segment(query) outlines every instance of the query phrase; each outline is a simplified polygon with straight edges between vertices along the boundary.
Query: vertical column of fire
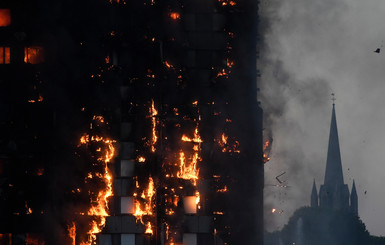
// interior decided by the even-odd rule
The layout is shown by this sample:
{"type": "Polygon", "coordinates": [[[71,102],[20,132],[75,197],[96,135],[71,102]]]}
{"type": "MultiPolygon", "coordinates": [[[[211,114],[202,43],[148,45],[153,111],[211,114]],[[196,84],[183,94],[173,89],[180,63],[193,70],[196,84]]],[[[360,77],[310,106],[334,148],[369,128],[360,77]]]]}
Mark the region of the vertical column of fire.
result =
{"type": "MultiPolygon", "coordinates": [[[[156,188],[154,179],[151,175],[150,167],[149,159],[152,157],[148,156],[139,155],[137,158],[137,162],[141,165],[143,165],[138,168],[147,168],[147,171],[145,171],[146,176],[142,175],[144,174],[134,176],[135,182],[135,189],[133,193],[134,205],[132,215],[135,216],[137,222],[145,226],[145,230],[144,233],[152,236],[154,233],[154,227],[156,227],[155,220],[155,202],[156,188]]],[[[151,133],[149,139],[146,137],[143,138],[146,139],[145,144],[146,148],[148,149],[147,154],[150,154],[154,156],[157,152],[157,146],[159,135],[158,129],[159,127],[158,111],[155,104],[154,100],[151,100],[151,103],[149,107],[147,117],[150,121],[149,125],[151,125],[151,130],[149,130],[151,133]]],[[[140,170],[136,173],[139,174],[140,170]]]]}
{"type": "MultiPolygon", "coordinates": [[[[101,232],[106,222],[106,217],[109,216],[109,208],[108,203],[109,199],[113,194],[112,185],[113,177],[109,165],[113,159],[116,153],[115,146],[116,141],[108,137],[105,131],[108,124],[103,117],[99,115],[94,115],[90,124],[89,132],[82,135],[78,147],[88,154],[88,157],[91,161],[89,166],[90,170],[84,180],[85,181],[84,190],[78,188],[73,192],[86,192],[89,199],[89,206],[86,212],[80,214],[87,217],[88,223],[88,230],[86,235],[82,234],[78,237],[81,245],[89,245],[96,244],[96,234],[101,232]]],[[[68,227],[68,233],[72,244],[76,244],[77,239],[76,234],[76,224],[73,220],[68,227]]]]}

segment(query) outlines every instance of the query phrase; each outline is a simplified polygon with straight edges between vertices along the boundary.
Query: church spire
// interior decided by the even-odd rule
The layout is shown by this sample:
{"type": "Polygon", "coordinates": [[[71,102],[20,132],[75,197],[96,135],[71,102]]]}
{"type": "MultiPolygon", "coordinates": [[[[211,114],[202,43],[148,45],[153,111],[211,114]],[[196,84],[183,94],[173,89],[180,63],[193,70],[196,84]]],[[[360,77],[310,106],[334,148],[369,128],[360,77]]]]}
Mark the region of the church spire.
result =
{"type": "Polygon", "coordinates": [[[318,207],[318,195],[316,187],[315,178],[313,181],[313,186],[311,196],[311,207],[318,207]]]}
{"type": "Polygon", "coordinates": [[[353,183],[350,197],[350,208],[352,212],[358,215],[358,199],[356,189],[355,182],[353,179],[353,183]]]}
{"type": "Polygon", "coordinates": [[[329,141],[327,158],[326,169],[325,174],[324,185],[327,186],[333,187],[337,185],[344,185],[341,159],[339,143],[337,127],[334,100],[333,102],[332,115],[330,128],[329,141]]]}

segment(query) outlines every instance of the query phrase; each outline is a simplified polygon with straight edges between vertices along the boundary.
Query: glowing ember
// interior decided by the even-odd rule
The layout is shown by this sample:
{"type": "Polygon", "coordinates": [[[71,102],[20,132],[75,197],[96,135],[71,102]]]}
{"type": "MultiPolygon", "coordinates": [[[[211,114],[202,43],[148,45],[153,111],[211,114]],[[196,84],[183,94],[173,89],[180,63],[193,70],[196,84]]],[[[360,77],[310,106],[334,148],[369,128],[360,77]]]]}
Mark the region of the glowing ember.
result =
{"type": "Polygon", "coordinates": [[[138,157],[138,162],[143,163],[146,161],[146,158],[145,158],[141,156],[138,157]]]}
{"type": "Polygon", "coordinates": [[[217,190],[218,193],[223,193],[228,191],[227,186],[224,186],[224,188],[220,189],[217,190]]]}
{"type": "Polygon", "coordinates": [[[33,212],[31,208],[29,207],[28,206],[27,202],[25,202],[26,214],[32,214],[32,212],[33,212]]]}
{"type": "Polygon", "coordinates": [[[177,12],[174,12],[170,13],[170,15],[171,19],[175,20],[180,19],[180,14],[177,12]]]}
{"type": "Polygon", "coordinates": [[[276,209],[274,207],[272,210],[272,213],[275,213],[276,211],[276,209]]]}
{"type": "Polygon", "coordinates": [[[227,135],[223,133],[221,136],[221,137],[218,141],[218,139],[215,140],[222,149],[222,152],[227,153],[225,152],[234,153],[240,153],[239,147],[239,143],[237,140],[231,139],[231,142],[227,135]]]}
{"type": "Polygon", "coordinates": [[[219,0],[219,2],[220,2],[222,6],[235,6],[236,4],[237,3],[231,0],[219,0]]]}

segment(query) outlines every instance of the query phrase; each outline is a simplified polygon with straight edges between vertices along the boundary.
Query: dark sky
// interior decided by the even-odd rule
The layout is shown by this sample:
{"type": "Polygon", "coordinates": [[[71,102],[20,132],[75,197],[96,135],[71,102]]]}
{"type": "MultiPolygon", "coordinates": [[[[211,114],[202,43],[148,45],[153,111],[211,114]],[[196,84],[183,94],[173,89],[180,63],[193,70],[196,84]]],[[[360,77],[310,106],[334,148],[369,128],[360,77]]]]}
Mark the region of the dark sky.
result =
{"type": "Polygon", "coordinates": [[[265,186],[266,228],[272,230],[282,227],[297,207],[310,204],[310,195],[313,177],[316,181],[318,191],[324,177],[332,103],[330,94],[334,92],[336,96],[336,111],[345,183],[351,188],[352,180],[355,179],[358,195],[359,215],[372,235],[385,235],[383,226],[385,218],[385,96],[385,47],[380,54],[372,52],[385,42],[385,2],[381,0],[325,0],[319,1],[297,0],[281,1],[280,0],[261,1],[261,13],[266,17],[263,24],[265,45],[260,62],[260,68],[262,73],[261,92],[261,101],[266,114],[265,123],[265,133],[271,130],[274,139],[271,160],[265,166],[266,184],[277,184],[275,177],[286,170],[286,174],[281,177],[290,187],[285,189],[265,186]],[[272,208],[283,210],[282,214],[270,212],[272,208]]]}

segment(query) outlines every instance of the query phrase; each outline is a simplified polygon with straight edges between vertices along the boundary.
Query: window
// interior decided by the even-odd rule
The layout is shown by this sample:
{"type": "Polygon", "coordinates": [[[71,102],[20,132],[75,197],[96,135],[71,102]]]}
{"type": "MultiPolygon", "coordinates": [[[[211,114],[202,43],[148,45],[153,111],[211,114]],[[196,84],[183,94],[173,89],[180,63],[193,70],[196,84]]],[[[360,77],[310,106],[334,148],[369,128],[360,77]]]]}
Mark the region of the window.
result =
{"type": "Polygon", "coordinates": [[[0,47],[0,64],[9,64],[10,62],[10,47],[0,47]]]}
{"type": "Polygon", "coordinates": [[[38,64],[44,62],[44,58],[43,49],[44,48],[35,46],[33,47],[25,47],[25,51],[24,62],[27,63],[34,64],[38,64]]]}
{"type": "Polygon", "coordinates": [[[11,23],[11,14],[9,9],[0,9],[0,27],[5,27],[10,25],[11,23]]]}

